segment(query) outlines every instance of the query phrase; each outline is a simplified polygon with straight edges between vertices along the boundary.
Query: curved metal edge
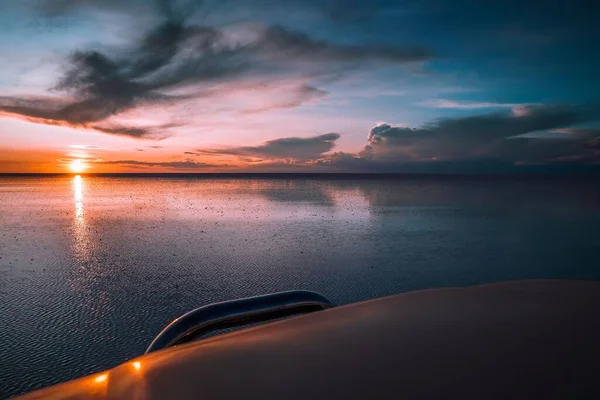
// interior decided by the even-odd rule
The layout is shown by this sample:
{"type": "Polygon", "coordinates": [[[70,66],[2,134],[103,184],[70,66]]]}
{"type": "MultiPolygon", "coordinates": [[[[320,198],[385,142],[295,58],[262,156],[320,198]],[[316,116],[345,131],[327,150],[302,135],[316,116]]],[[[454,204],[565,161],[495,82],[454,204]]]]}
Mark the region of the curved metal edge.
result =
{"type": "Polygon", "coordinates": [[[288,291],[283,292],[216,303],[201,307],[184,314],[167,325],[155,338],[147,349],[145,354],[157,351],[172,346],[188,342],[203,336],[212,331],[256,322],[260,322],[312,312],[334,307],[332,303],[323,296],[315,292],[309,291],[288,291]]]}

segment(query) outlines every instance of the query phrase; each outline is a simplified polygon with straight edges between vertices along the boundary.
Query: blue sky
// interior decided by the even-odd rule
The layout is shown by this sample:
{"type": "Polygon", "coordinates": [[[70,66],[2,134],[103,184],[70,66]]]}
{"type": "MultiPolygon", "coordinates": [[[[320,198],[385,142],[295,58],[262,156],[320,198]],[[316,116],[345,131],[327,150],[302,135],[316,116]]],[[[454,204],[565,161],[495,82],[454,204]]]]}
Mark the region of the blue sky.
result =
{"type": "Polygon", "coordinates": [[[273,0],[7,0],[0,5],[0,51],[4,56],[0,81],[0,172],[64,171],[78,158],[92,171],[290,171],[369,172],[460,171],[463,166],[494,172],[537,166],[592,168],[600,163],[600,79],[596,78],[600,44],[600,29],[595,21],[600,5],[590,1],[551,2],[536,0],[511,1],[273,0]]]}

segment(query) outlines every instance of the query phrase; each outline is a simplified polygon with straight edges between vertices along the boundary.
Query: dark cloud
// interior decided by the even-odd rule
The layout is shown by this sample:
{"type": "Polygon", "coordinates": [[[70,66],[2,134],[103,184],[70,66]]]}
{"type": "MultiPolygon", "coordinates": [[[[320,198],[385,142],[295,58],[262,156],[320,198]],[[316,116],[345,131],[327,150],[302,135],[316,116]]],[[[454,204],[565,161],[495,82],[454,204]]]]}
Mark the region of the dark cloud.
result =
{"type": "MultiPolygon", "coordinates": [[[[93,129],[103,133],[121,135],[136,138],[152,138],[156,136],[156,131],[164,127],[154,127],[150,128],[117,126],[113,127],[94,124],[132,108],[144,101],[151,102],[167,101],[167,97],[154,92],[142,83],[138,83],[125,76],[122,66],[98,52],[76,52],[71,59],[72,66],[54,89],[69,93],[65,98],[18,98],[4,97],[0,98],[0,112],[20,116],[33,122],[54,125],[63,125],[93,129]],[[70,98],[77,99],[69,102],[70,98]]],[[[140,71],[128,72],[139,77],[140,71]]]]}
{"type": "MultiPolygon", "coordinates": [[[[185,18],[191,10],[201,6],[202,2],[154,0],[155,12],[161,16],[162,22],[146,33],[126,51],[111,55],[92,49],[76,51],[69,60],[70,67],[54,88],[56,92],[66,93],[60,98],[4,97],[0,99],[0,112],[28,119],[32,122],[90,128],[106,133],[126,135],[135,138],[147,138],[146,129],[133,127],[115,130],[97,124],[139,106],[188,100],[189,97],[168,96],[164,92],[193,84],[226,81],[251,77],[265,79],[294,78],[339,72],[346,67],[373,62],[403,63],[427,60],[430,56],[428,51],[419,47],[385,46],[374,44],[338,44],[309,36],[282,26],[249,26],[244,34],[245,41],[235,40],[221,28],[190,24],[185,18]]],[[[249,111],[263,111],[271,109],[296,107],[307,101],[324,96],[325,92],[311,85],[305,85],[291,90],[288,98],[273,106],[249,111]]],[[[87,6],[110,7],[126,7],[115,1],[75,0],[45,2],[52,12],[65,12],[75,7],[87,6]]]]}
{"type": "Polygon", "coordinates": [[[418,128],[393,127],[386,124],[379,125],[370,131],[364,149],[358,153],[336,152],[329,154],[340,135],[333,133],[307,138],[283,138],[269,141],[257,146],[248,146],[202,149],[185,154],[204,155],[227,155],[236,156],[242,161],[267,170],[287,170],[291,168],[317,171],[364,172],[452,172],[509,171],[516,165],[533,165],[567,163],[591,164],[600,162],[600,128],[577,128],[573,126],[600,120],[600,109],[596,106],[535,106],[517,107],[508,113],[494,113],[458,118],[436,120],[418,128]]]}
{"type": "Polygon", "coordinates": [[[201,154],[210,154],[231,155],[243,157],[247,157],[273,159],[291,159],[301,161],[315,159],[320,157],[325,153],[333,149],[335,145],[335,141],[341,136],[336,133],[329,133],[309,138],[284,138],[268,141],[261,145],[257,146],[230,147],[226,148],[206,149],[198,149],[197,152],[201,154]]]}
{"type": "Polygon", "coordinates": [[[445,161],[479,159],[498,159],[516,161],[542,161],[561,156],[565,153],[582,151],[582,137],[577,135],[564,135],[563,139],[518,137],[527,134],[566,127],[600,119],[600,109],[593,107],[559,106],[530,106],[516,109],[509,113],[497,113],[451,119],[440,119],[417,129],[393,127],[384,124],[374,128],[368,135],[368,143],[361,155],[363,158],[384,161],[445,161]]]}
{"type": "Polygon", "coordinates": [[[143,128],[112,129],[93,124],[128,110],[145,102],[159,102],[173,100],[155,91],[156,87],[140,81],[143,77],[168,61],[172,52],[169,48],[173,46],[175,42],[168,44],[164,42],[177,41],[177,34],[173,32],[176,28],[170,29],[171,24],[165,24],[145,37],[135,56],[126,61],[113,59],[96,51],[79,51],[74,53],[70,60],[71,66],[53,90],[66,92],[67,96],[61,99],[17,98],[4,97],[0,99],[0,112],[18,115],[36,122],[70,126],[92,128],[104,133],[128,135],[135,138],[143,138],[147,136],[143,128]],[[151,45],[152,38],[156,41],[151,45]]]}

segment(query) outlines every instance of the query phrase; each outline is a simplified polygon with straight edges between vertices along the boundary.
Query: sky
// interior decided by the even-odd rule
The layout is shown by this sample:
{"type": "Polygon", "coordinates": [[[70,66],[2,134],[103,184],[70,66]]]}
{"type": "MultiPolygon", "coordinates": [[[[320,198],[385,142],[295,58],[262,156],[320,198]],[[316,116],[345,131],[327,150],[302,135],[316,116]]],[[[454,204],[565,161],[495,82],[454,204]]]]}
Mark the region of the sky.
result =
{"type": "Polygon", "coordinates": [[[3,0],[0,4],[0,172],[354,172],[453,173],[536,171],[600,171],[600,81],[597,70],[600,59],[600,4],[593,1],[506,0],[502,1],[453,0],[3,0]]]}

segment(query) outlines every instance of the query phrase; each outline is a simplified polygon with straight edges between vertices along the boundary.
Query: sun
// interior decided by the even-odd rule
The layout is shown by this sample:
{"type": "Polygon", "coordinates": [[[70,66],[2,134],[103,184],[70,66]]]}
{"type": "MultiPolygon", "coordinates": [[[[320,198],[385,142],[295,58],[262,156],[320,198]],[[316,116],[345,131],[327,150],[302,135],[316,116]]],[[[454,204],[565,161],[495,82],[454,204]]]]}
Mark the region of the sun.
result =
{"type": "Polygon", "coordinates": [[[84,171],[86,169],[86,165],[84,164],[82,160],[76,159],[70,163],[69,167],[73,173],[80,173],[84,171]]]}

